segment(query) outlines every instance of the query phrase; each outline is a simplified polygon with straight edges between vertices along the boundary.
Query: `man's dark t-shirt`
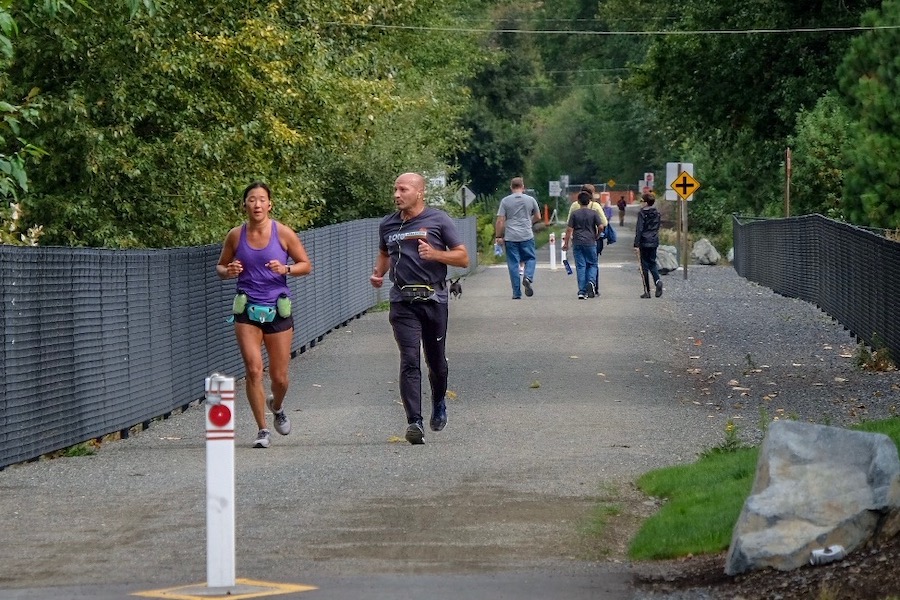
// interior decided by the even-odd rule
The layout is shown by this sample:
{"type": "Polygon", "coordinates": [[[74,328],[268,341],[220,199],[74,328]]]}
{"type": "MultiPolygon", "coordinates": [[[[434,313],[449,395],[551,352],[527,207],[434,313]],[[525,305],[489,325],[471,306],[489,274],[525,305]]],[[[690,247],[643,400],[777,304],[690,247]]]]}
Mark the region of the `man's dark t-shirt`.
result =
{"type": "Polygon", "coordinates": [[[418,252],[419,239],[423,239],[433,247],[439,250],[447,250],[464,244],[452,220],[444,211],[431,207],[426,207],[421,214],[404,222],[399,211],[385,217],[379,224],[379,248],[387,252],[390,258],[390,279],[394,284],[390,291],[390,302],[402,301],[399,286],[413,284],[427,284],[435,287],[437,300],[442,303],[446,303],[448,299],[448,289],[443,285],[447,277],[447,265],[436,261],[428,261],[420,258],[418,252]]]}
{"type": "Polygon", "coordinates": [[[586,206],[573,211],[569,219],[568,226],[573,228],[572,245],[581,245],[592,246],[596,245],[596,231],[603,225],[598,212],[586,206]]]}

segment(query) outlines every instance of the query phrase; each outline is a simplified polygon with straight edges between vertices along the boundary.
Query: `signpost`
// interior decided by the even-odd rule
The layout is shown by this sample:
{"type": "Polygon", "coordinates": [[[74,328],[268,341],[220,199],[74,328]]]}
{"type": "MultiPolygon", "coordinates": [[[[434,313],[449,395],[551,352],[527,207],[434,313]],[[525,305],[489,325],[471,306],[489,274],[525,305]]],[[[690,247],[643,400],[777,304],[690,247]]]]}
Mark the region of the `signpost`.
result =
{"type": "MultiPolygon", "coordinates": [[[[677,163],[678,173],[669,182],[669,166],[676,163],[667,163],[667,185],[681,200],[679,207],[679,226],[678,233],[681,249],[684,280],[688,278],[688,254],[687,247],[688,243],[687,226],[688,219],[687,212],[687,202],[692,198],[694,193],[700,188],[700,184],[693,176],[693,165],[688,163],[677,163]],[[691,167],[689,171],[682,167],[691,167]]],[[[665,190],[668,198],[669,190],[665,190]]]]}
{"type": "Polygon", "coordinates": [[[678,176],[684,172],[693,177],[694,171],[694,167],[692,163],[672,162],[666,164],[665,199],[671,201],[676,201],[680,197],[672,186],[678,176]]]}
{"type": "Polygon", "coordinates": [[[476,196],[467,186],[463,185],[457,192],[454,197],[457,202],[463,206],[463,216],[466,217],[466,208],[475,200],[476,196]]]}

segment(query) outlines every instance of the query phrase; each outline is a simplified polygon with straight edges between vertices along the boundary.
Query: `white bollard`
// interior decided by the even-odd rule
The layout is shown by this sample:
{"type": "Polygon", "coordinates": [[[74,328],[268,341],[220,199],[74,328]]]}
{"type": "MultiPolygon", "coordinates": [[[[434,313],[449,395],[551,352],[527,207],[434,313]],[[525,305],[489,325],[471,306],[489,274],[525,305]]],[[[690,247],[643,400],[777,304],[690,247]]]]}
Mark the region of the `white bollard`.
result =
{"type": "Polygon", "coordinates": [[[551,232],[549,235],[550,257],[550,267],[551,271],[557,270],[556,256],[555,233],[551,232]]]}
{"type": "Polygon", "coordinates": [[[234,396],[235,386],[234,378],[214,373],[205,379],[206,402],[207,538],[207,588],[234,587],[236,583],[235,566],[235,496],[234,396]]]}

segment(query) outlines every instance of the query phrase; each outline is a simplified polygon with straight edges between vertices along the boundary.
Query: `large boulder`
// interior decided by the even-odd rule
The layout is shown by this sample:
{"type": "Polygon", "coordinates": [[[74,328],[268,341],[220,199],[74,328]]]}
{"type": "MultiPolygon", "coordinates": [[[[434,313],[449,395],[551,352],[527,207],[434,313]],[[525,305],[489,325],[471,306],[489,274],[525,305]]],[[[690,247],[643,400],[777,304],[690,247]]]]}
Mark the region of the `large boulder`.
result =
{"type": "Polygon", "coordinates": [[[716,265],[721,260],[721,256],[709,240],[705,238],[702,238],[694,243],[691,253],[691,257],[697,264],[706,265],[716,265]]]}
{"type": "Polygon", "coordinates": [[[900,462],[895,444],[885,435],[790,421],[776,421],[770,425],[760,450],[754,485],[735,527],[725,566],[726,575],[734,575],[765,567],[788,571],[808,563],[813,550],[841,544],[848,553],[880,535],[887,539],[900,531],[900,462]]]}
{"type": "Polygon", "coordinates": [[[676,270],[679,266],[677,257],[678,255],[676,247],[668,245],[660,245],[657,250],[657,266],[660,273],[664,275],[676,270]]]}

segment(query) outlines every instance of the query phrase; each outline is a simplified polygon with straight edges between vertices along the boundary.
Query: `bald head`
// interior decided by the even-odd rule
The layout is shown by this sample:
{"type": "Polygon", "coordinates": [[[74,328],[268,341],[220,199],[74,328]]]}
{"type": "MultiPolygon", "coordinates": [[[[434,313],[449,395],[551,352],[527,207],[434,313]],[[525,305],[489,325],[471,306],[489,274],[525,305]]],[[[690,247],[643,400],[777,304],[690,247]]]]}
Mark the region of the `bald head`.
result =
{"type": "Polygon", "coordinates": [[[425,207],[424,197],[425,195],[425,181],[423,177],[416,173],[404,173],[395,179],[394,190],[394,202],[396,207],[401,211],[404,219],[414,217],[423,211],[425,207]]]}
{"type": "Polygon", "coordinates": [[[395,181],[395,185],[401,183],[401,182],[419,192],[425,193],[425,181],[424,177],[417,173],[408,172],[400,175],[395,181]]]}

